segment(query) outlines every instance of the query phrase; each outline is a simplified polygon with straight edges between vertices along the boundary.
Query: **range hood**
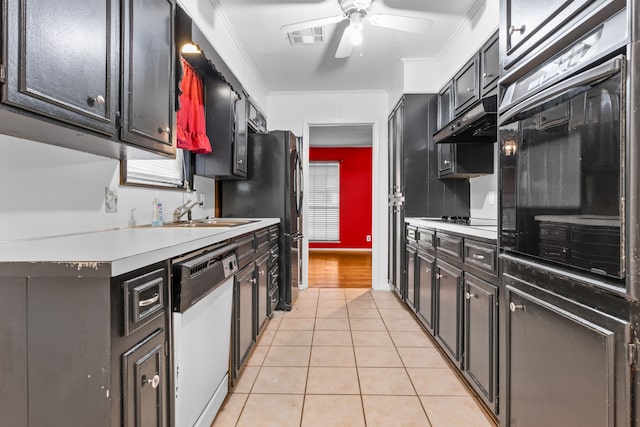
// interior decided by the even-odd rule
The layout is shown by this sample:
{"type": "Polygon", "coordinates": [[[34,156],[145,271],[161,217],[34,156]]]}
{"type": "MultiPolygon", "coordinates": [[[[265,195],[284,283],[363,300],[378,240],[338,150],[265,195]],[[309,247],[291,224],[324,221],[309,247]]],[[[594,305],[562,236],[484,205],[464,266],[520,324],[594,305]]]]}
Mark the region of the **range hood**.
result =
{"type": "Polygon", "coordinates": [[[433,135],[435,143],[463,143],[486,142],[497,142],[497,95],[492,95],[482,99],[472,107],[456,118],[433,135]]]}

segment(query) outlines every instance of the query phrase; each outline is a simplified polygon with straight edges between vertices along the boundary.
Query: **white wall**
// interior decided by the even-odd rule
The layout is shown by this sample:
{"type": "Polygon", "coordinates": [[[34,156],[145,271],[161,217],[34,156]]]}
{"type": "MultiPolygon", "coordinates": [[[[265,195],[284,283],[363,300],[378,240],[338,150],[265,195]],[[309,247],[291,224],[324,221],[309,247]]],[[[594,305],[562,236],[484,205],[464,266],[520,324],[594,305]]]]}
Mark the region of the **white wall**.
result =
{"type": "MultiPolygon", "coordinates": [[[[105,187],[115,187],[119,186],[120,164],[116,160],[41,143],[0,135],[0,145],[4,154],[0,157],[0,242],[28,238],[127,227],[133,217],[137,225],[151,223],[151,204],[156,192],[145,188],[118,187],[118,212],[114,213],[105,213],[105,187]]],[[[170,219],[173,209],[195,195],[175,190],[160,190],[157,194],[164,204],[165,220],[170,219]]],[[[213,214],[214,190],[214,181],[202,178],[195,183],[196,188],[205,194],[205,207],[194,209],[194,216],[200,217],[213,214]]]]}
{"type": "MultiPolygon", "coordinates": [[[[373,197],[372,216],[372,241],[373,245],[372,256],[372,285],[374,289],[389,289],[386,279],[387,247],[387,177],[387,130],[388,96],[386,91],[373,91],[369,92],[289,92],[271,93],[268,98],[269,130],[288,129],[303,137],[305,141],[309,141],[309,126],[313,125],[357,123],[362,124],[373,123],[373,172],[372,193],[373,197]]],[[[305,237],[303,254],[304,266],[308,266],[308,241],[305,237]]],[[[308,145],[305,143],[304,162],[303,166],[308,176],[308,145]]],[[[306,269],[302,274],[306,281],[306,269]]],[[[307,217],[305,211],[302,216],[307,217]]]]}

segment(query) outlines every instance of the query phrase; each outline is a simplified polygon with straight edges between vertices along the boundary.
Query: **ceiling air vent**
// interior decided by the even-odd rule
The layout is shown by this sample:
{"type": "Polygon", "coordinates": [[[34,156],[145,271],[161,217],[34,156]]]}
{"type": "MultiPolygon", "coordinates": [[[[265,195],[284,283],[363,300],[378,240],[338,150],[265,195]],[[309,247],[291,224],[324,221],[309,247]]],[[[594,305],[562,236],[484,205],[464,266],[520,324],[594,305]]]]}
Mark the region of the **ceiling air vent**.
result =
{"type": "Polygon", "coordinates": [[[323,27],[315,27],[306,29],[287,33],[287,35],[291,45],[306,44],[320,44],[325,42],[323,27]]]}

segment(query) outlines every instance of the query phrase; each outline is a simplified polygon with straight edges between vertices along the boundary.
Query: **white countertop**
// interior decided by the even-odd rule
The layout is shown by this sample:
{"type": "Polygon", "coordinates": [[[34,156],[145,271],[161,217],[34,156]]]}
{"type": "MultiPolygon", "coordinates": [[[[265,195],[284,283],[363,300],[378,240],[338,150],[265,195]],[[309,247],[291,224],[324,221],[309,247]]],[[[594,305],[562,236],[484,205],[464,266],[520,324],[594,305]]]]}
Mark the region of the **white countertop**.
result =
{"type": "Polygon", "coordinates": [[[497,225],[475,226],[457,224],[445,222],[437,220],[432,220],[417,218],[406,218],[405,221],[411,225],[418,227],[424,227],[438,230],[455,232],[459,234],[488,239],[493,241],[497,241],[498,234],[497,225]]]}
{"type": "Polygon", "coordinates": [[[257,222],[231,227],[142,227],[119,229],[1,243],[0,248],[0,264],[9,263],[48,263],[63,264],[67,267],[76,269],[80,275],[83,269],[97,270],[106,264],[112,277],[161,261],[193,251],[262,228],[279,223],[278,218],[251,218],[257,222]]]}

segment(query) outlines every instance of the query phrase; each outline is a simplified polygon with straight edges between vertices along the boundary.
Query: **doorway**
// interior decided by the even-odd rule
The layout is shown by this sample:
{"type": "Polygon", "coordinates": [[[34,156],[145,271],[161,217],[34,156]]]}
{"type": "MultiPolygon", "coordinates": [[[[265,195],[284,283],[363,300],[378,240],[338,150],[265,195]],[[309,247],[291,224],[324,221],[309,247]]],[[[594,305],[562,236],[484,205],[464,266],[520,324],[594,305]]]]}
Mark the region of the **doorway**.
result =
{"type": "Polygon", "coordinates": [[[308,287],[323,287],[346,288],[359,287],[372,288],[372,159],[373,125],[369,124],[315,125],[309,127],[308,176],[306,204],[306,233],[308,237],[308,287]]]}

